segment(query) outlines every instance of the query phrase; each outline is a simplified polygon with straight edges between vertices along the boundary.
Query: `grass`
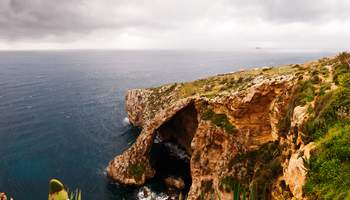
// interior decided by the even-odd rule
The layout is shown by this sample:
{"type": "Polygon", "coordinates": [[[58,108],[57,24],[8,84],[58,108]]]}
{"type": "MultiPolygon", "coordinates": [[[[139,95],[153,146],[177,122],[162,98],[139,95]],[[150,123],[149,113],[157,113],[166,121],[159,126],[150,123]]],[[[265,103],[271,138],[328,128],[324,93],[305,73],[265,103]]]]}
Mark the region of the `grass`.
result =
{"type": "Polygon", "coordinates": [[[346,87],[350,87],[350,67],[346,65],[342,64],[339,64],[335,66],[335,70],[333,79],[334,83],[340,86],[346,87]]]}
{"type": "MultiPolygon", "coordinates": [[[[242,200],[248,199],[248,195],[251,194],[252,197],[254,192],[252,191],[247,192],[247,188],[243,186],[237,181],[236,181],[234,177],[230,176],[227,176],[220,180],[219,185],[219,189],[228,192],[232,192],[233,196],[232,198],[233,200],[237,200],[244,199],[242,200]]],[[[253,198],[249,198],[251,199],[253,200],[253,198]]]]}
{"type": "Polygon", "coordinates": [[[204,120],[208,120],[210,121],[217,126],[222,128],[226,130],[227,133],[231,134],[235,133],[236,129],[236,127],[229,122],[228,117],[224,114],[218,114],[213,111],[212,110],[207,108],[203,113],[202,115],[202,119],[204,120]]]}
{"type": "Polygon", "coordinates": [[[304,187],[304,192],[310,200],[316,199],[343,199],[350,200],[350,110],[350,67],[347,62],[346,57],[345,58],[340,55],[338,58],[340,62],[335,63],[333,81],[339,88],[335,90],[322,95],[320,90],[320,97],[316,103],[314,111],[307,122],[304,126],[304,131],[307,141],[315,141],[317,145],[316,149],[312,154],[311,158],[306,163],[308,170],[308,176],[307,181],[304,187]]]}
{"type": "Polygon", "coordinates": [[[203,180],[201,183],[201,192],[199,198],[198,196],[198,200],[204,200],[208,199],[209,196],[209,199],[213,199],[214,198],[215,200],[215,192],[213,186],[213,181],[211,180],[203,180]]]}
{"type": "Polygon", "coordinates": [[[341,63],[343,65],[350,67],[350,53],[348,52],[344,52],[340,53],[337,57],[337,58],[341,63]]]}
{"type": "MultiPolygon", "coordinates": [[[[298,106],[304,106],[308,103],[314,100],[314,99],[316,95],[316,89],[313,83],[309,80],[305,81],[306,80],[302,80],[298,81],[296,89],[293,91],[291,103],[285,108],[285,116],[278,124],[280,131],[284,136],[288,134],[290,129],[292,115],[293,115],[294,108],[298,106]]],[[[321,90],[325,90],[322,92],[325,92],[326,88],[325,88],[321,90]]]]}
{"type": "Polygon", "coordinates": [[[348,111],[350,111],[350,89],[346,88],[340,88],[336,90],[328,93],[320,98],[315,107],[315,112],[305,124],[304,127],[304,133],[306,133],[305,137],[306,137],[308,141],[316,140],[322,137],[333,124],[341,120],[346,116],[348,111]]]}
{"type": "Polygon", "coordinates": [[[137,181],[141,180],[142,176],[144,173],[144,167],[140,164],[132,164],[129,168],[129,174],[134,177],[135,180],[137,181]]]}
{"type": "Polygon", "coordinates": [[[76,190],[71,192],[67,191],[69,192],[69,196],[70,196],[69,200],[81,200],[82,199],[81,196],[82,198],[81,191],[82,190],[76,189],[76,190]]]}
{"type": "Polygon", "coordinates": [[[298,85],[297,89],[296,90],[295,102],[295,106],[303,106],[307,103],[313,101],[315,96],[315,87],[311,80],[307,81],[301,81],[298,85]]]}
{"type": "Polygon", "coordinates": [[[329,128],[324,138],[319,141],[317,150],[308,162],[309,171],[307,183],[304,187],[304,192],[308,195],[309,199],[350,199],[350,162],[349,164],[350,156],[350,120],[338,122],[329,128]]]}
{"type": "Polygon", "coordinates": [[[238,186],[242,197],[243,192],[251,199],[268,199],[270,190],[273,182],[282,172],[281,162],[280,157],[281,153],[278,142],[270,142],[263,145],[257,150],[245,153],[240,154],[230,161],[229,168],[234,168],[236,163],[246,163],[245,167],[247,171],[247,175],[243,177],[244,178],[239,181],[230,176],[222,178],[219,185],[219,189],[226,191],[233,191],[233,193],[237,195],[237,188],[238,186]]]}

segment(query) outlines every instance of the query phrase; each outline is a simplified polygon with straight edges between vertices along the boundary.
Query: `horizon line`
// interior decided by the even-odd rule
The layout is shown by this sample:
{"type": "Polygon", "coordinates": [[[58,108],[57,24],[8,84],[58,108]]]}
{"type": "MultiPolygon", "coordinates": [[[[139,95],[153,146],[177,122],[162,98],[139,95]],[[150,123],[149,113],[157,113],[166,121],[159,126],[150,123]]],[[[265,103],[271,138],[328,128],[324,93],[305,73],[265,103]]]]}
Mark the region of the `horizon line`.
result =
{"type": "Polygon", "coordinates": [[[248,50],[252,51],[253,50],[259,52],[259,51],[270,50],[296,51],[309,51],[320,52],[325,51],[340,52],[349,51],[349,48],[348,50],[341,48],[305,48],[307,47],[301,48],[296,48],[274,47],[262,47],[258,46],[256,47],[234,48],[133,48],[79,48],[63,48],[33,49],[0,49],[0,52],[4,52],[37,51],[37,52],[44,51],[244,51],[248,50]]]}

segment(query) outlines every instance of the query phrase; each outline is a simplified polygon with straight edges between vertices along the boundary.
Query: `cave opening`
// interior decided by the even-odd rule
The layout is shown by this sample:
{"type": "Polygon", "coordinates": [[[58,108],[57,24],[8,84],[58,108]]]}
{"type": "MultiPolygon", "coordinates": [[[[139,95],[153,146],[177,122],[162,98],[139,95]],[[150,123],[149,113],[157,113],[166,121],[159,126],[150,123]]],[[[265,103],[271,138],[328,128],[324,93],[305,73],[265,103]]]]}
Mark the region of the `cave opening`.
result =
{"type": "Polygon", "coordinates": [[[169,120],[159,127],[156,131],[156,136],[151,151],[151,163],[156,172],[155,179],[159,180],[161,186],[161,190],[171,191],[177,193],[187,194],[192,183],[190,168],[190,160],[192,152],[191,147],[191,143],[198,126],[197,113],[194,103],[191,103],[180,110],[169,120]],[[184,187],[172,187],[168,185],[166,179],[170,177],[174,180],[180,180],[184,183],[184,187]]]}

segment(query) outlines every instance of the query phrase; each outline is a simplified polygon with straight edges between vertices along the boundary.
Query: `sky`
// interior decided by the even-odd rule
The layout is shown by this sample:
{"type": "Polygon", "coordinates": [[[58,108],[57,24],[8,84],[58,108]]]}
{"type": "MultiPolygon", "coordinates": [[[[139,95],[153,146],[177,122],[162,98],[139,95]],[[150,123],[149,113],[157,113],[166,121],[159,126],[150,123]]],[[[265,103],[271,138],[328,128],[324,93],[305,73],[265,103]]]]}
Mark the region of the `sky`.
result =
{"type": "Polygon", "coordinates": [[[0,49],[10,50],[31,49],[187,49],[240,49],[260,47],[265,48],[294,49],[311,49],[322,50],[326,49],[345,50],[350,49],[350,0],[344,0],[0,0],[0,49]]]}

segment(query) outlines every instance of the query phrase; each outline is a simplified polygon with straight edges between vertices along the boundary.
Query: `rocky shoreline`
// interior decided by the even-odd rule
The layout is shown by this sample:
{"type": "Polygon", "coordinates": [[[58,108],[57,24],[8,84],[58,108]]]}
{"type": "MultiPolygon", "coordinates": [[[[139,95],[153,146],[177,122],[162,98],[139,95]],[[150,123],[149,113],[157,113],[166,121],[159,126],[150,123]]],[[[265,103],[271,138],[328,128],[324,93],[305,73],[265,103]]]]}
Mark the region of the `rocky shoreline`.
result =
{"type": "MultiPolygon", "coordinates": [[[[219,75],[187,83],[176,83],[148,89],[137,89],[129,90],[126,95],[126,110],[131,124],[142,128],[141,133],[134,144],[121,155],[116,156],[109,164],[107,168],[107,174],[114,180],[124,184],[140,186],[153,177],[157,172],[150,160],[150,153],[156,139],[162,143],[172,143],[182,147],[189,158],[189,173],[191,177],[191,183],[188,194],[183,195],[190,199],[232,199],[233,195],[240,197],[246,196],[250,199],[302,199],[307,198],[303,189],[308,176],[308,170],[306,164],[316,146],[315,141],[307,139],[308,132],[303,127],[313,116],[313,112],[316,108],[319,100],[322,96],[338,89],[341,85],[335,81],[334,75],[340,65],[344,65],[340,56],[332,58],[325,58],[304,64],[275,67],[265,67],[252,70],[219,75]]],[[[168,183],[181,191],[183,183],[176,179],[168,179],[168,183]]]]}

